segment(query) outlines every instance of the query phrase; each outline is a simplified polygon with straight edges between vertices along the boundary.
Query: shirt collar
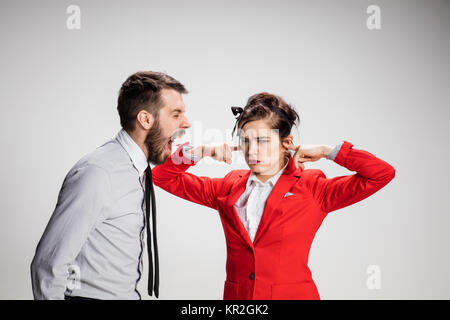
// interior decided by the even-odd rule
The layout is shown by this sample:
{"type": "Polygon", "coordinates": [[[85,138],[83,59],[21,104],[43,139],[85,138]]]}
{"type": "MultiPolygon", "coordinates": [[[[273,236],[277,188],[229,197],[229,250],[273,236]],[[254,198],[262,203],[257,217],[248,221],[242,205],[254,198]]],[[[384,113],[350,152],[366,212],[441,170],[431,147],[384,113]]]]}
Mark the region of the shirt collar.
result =
{"type": "Polygon", "coordinates": [[[141,177],[149,165],[146,157],[143,151],[129,135],[123,128],[118,133],[115,138],[119,143],[123,147],[130,157],[132,161],[134,166],[138,171],[141,177]]]}
{"type": "Polygon", "coordinates": [[[286,161],[286,163],[284,167],[275,175],[265,182],[260,181],[253,172],[251,172],[247,182],[247,186],[251,185],[254,182],[263,186],[268,184],[272,187],[274,186],[284,171],[287,166],[289,162],[290,161],[286,161]]]}

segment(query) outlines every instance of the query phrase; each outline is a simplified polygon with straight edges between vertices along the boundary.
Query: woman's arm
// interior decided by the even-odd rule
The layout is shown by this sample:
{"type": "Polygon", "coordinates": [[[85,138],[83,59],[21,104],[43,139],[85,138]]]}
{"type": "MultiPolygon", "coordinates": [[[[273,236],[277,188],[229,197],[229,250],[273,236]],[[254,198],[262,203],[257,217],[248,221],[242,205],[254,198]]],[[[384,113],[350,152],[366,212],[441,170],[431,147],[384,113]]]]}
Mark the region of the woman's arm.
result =
{"type": "Polygon", "coordinates": [[[219,148],[226,148],[224,153],[218,151],[219,146],[213,146],[211,147],[201,146],[200,149],[192,150],[192,154],[201,155],[196,160],[192,160],[183,155],[183,145],[181,145],[173,154],[169,156],[167,160],[164,164],[156,166],[152,169],[152,176],[154,184],[168,192],[186,200],[216,209],[216,199],[222,187],[225,178],[214,178],[199,176],[186,172],[188,168],[194,165],[203,157],[207,155],[212,156],[214,159],[229,162],[231,152],[226,144],[219,148]]]}
{"type": "MultiPolygon", "coordinates": [[[[370,196],[388,184],[395,177],[395,169],[391,165],[368,152],[363,150],[353,149],[353,144],[345,140],[334,160],[338,164],[347,168],[348,170],[357,172],[356,174],[345,176],[341,176],[327,179],[324,173],[320,170],[308,170],[312,176],[306,180],[314,197],[321,206],[324,212],[328,213],[356,203],[370,196]]],[[[322,146],[321,151],[322,157],[326,157],[331,149],[327,146],[322,146]]],[[[306,151],[302,157],[309,157],[306,151]]]]}

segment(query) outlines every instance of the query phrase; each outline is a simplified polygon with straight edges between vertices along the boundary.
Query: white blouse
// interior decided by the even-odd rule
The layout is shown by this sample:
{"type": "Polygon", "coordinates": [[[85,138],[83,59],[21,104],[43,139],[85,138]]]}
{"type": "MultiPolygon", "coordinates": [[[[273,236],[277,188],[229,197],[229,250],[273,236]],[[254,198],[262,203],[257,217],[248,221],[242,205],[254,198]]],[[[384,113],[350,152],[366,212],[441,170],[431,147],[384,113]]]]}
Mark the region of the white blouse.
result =
{"type": "Polygon", "coordinates": [[[251,173],[248,179],[245,190],[238,200],[235,205],[238,215],[253,242],[264,210],[267,199],[273,189],[273,188],[287,166],[288,162],[279,172],[264,183],[257,178],[254,173],[251,173]]]}

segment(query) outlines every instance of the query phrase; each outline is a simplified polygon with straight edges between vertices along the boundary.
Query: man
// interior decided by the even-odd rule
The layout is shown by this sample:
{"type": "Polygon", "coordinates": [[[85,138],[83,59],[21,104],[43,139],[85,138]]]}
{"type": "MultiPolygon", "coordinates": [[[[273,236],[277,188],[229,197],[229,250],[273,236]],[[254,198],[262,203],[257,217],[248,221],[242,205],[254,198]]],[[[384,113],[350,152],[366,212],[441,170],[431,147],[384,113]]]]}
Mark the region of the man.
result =
{"type": "MultiPolygon", "coordinates": [[[[149,194],[152,187],[149,163],[163,164],[171,152],[172,136],[177,130],[189,128],[190,124],[185,115],[185,107],[182,97],[187,91],[180,82],[166,74],[155,72],[139,72],[130,76],[123,84],[120,90],[117,107],[122,128],[115,138],[107,142],[77,162],[67,175],[60,191],[56,207],[38,245],[31,267],[33,293],[35,299],[141,299],[136,285],[141,277],[144,227],[148,218],[149,200],[153,196],[152,207],[154,206],[154,194],[149,194]]],[[[155,295],[158,296],[157,271],[155,269],[155,295]]],[[[149,251],[149,269],[152,270],[152,257],[149,251]]],[[[151,240],[149,227],[147,227],[147,243],[151,240]]],[[[153,283],[149,283],[149,294],[152,294],[153,283]]],[[[157,269],[157,252],[155,247],[155,268],[157,269]]],[[[150,270],[149,279],[154,275],[150,270]]],[[[152,238],[156,243],[156,233],[152,238]]],[[[154,229],[156,220],[152,220],[154,229]]]]}

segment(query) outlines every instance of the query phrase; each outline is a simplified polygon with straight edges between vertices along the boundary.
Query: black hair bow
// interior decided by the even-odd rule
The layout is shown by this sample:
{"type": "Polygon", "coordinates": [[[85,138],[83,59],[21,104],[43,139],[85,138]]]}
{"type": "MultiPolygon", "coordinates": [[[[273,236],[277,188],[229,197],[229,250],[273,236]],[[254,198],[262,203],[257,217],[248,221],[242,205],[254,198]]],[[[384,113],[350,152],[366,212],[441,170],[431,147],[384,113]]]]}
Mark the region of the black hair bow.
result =
{"type": "Polygon", "coordinates": [[[238,107],[234,106],[232,107],[231,108],[231,109],[233,113],[233,115],[237,116],[236,119],[240,118],[240,117],[243,112],[243,108],[242,107],[238,107]]]}
{"type": "Polygon", "coordinates": [[[237,126],[238,122],[239,122],[243,112],[243,108],[242,107],[232,106],[231,109],[233,113],[234,116],[236,116],[236,122],[232,132],[232,136],[233,136],[237,126]]]}

